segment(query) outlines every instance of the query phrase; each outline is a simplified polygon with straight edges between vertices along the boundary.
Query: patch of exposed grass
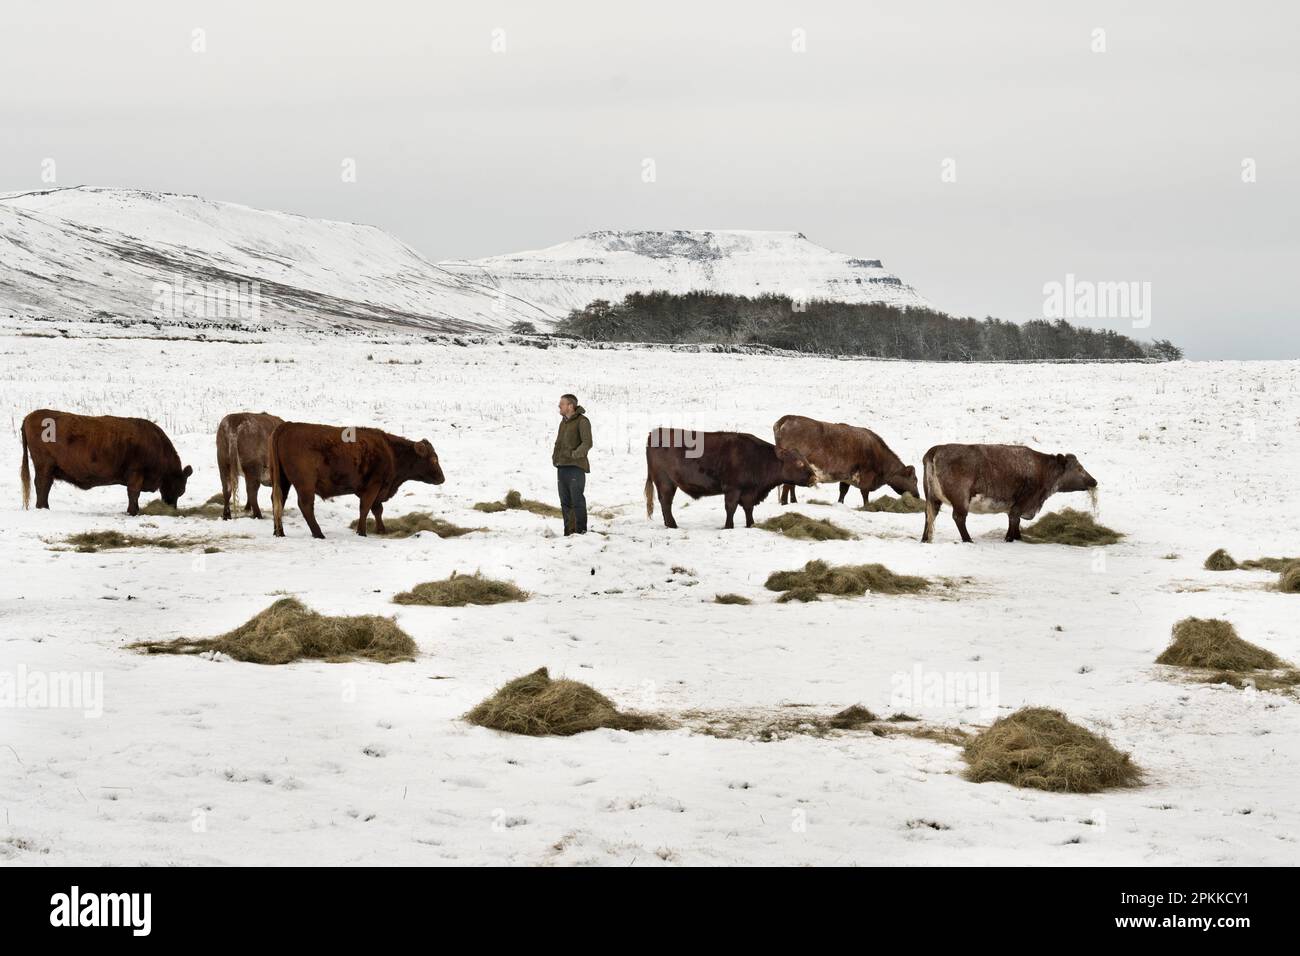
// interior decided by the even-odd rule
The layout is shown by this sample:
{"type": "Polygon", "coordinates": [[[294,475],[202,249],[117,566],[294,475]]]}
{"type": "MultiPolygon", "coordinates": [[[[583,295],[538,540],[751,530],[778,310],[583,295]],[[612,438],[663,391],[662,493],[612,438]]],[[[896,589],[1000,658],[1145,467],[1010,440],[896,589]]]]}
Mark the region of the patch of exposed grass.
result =
{"type": "MultiPolygon", "coordinates": [[[[854,705],[831,715],[801,712],[774,714],[769,711],[741,711],[733,712],[689,711],[682,715],[694,732],[722,739],[737,739],[770,742],[798,736],[829,737],[843,731],[858,730],[874,730],[871,726],[878,718],[865,707],[854,705]]],[[[805,711],[804,704],[800,706],[791,710],[805,711]]]]}
{"type": "Polygon", "coordinates": [[[1033,524],[1022,529],[1022,540],[1032,543],[1052,543],[1072,546],[1087,547],[1116,544],[1124,535],[1097,523],[1089,513],[1068,508],[1045,515],[1033,524]]]}
{"type": "MultiPolygon", "coordinates": [[[[802,589],[810,590],[814,595],[822,593],[843,596],[864,594],[868,592],[887,594],[920,593],[932,585],[928,579],[918,576],[898,575],[879,563],[832,566],[818,559],[807,563],[802,570],[773,572],[764,584],[768,590],[790,592],[802,589]]],[[[808,600],[804,597],[791,597],[787,600],[808,600]]]]}
{"type": "Polygon", "coordinates": [[[730,593],[716,595],[713,603],[733,605],[750,605],[753,603],[751,599],[738,594],[730,593]]]}
{"type": "Polygon", "coordinates": [[[488,513],[496,513],[507,510],[523,510],[544,517],[562,517],[562,511],[559,507],[543,502],[532,499],[525,499],[517,490],[509,490],[503,501],[493,502],[479,502],[473,506],[475,510],[488,513]]]}
{"type": "Polygon", "coordinates": [[[460,607],[468,605],[490,605],[528,600],[529,594],[512,583],[483,577],[477,573],[473,575],[461,575],[454,572],[449,578],[418,584],[410,591],[400,593],[394,596],[393,602],[398,604],[446,607],[460,607]]]}
{"type": "Polygon", "coordinates": [[[1056,709],[1027,707],[997,721],[965,744],[963,755],[968,764],[965,778],[977,783],[993,781],[1052,792],[1092,793],[1111,788],[1136,786],[1141,780],[1141,771],[1128,754],[1118,751],[1104,738],[1072,722],[1056,709]]]}
{"type": "Polygon", "coordinates": [[[897,497],[886,494],[881,495],[874,500],[870,500],[857,510],[869,512],[879,512],[903,514],[921,513],[925,512],[926,508],[924,500],[905,491],[901,496],[897,497]]]}
{"type": "Polygon", "coordinates": [[[184,550],[193,549],[210,544],[210,539],[199,537],[163,536],[150,536],[127,534],[114,530],[102,530],[76,533],[68,536],[61,542],[81,553],[96,553],[107,550],[118,550],[132,548],[158,548],[172,550],[184,550]]]}
{"type": "Polygon", "coordinates": [[[791,538],[822,541],[831,540],[849,540],[855,537],[852,533],[826,519],[814,519],[797,512],[786,512],[756,524],[761,529],[782,534],[791,538]]]}
{"type": "MultiPolygon", "coordinates": [[[[487,528],[466,528],[433,516],[426,512],[414,512],[394,517],[385,517],[385,530],[382,536],[390,538],[407,538],[422,532],[431,532],[442,538],[457,537],[478,531],[487,531],[487,528]]],[[[377,534],[373,517],[367,515],[367,533],[377,534]]],[[[355,531],[358,526],[358,521],[354,520],[349,527],[355,531]]]]}
{"type": "Polygon", "coordinates": [[[584,683],[566,679],[552,680],[544,667],[527,675],[511,680],[465,715],[467,722],[495,730],[531,736],[569,736],[600,728],[633,731],[664,728],[668,725],[659,718],[649,715],[620,711],[611,700],[584,683]]]}
{"type": "Polygon", "coordinates": [[[221,494],[215,494],[201,505],[192,507],[174,507],[167,504],[160,498],[151,501],[139,509],[142,515],[157,517],[199,517],[211,519],[220,519],[223,511],[223,498],[221,494]]]}
{"type": "Polygon", "coordinates": [[[364,659],[387,663],[414,659],[417,645],[392,619],[373,615],[351,616],[328,616],[312,611],[295,598],[282,598],[234,630],[214,638],[137,642],[127,646],[153,654],[196,654],[211,651],[223,653],[237,660],[261,664],[276,665],[307,659],[335,662],[364,659]]]}

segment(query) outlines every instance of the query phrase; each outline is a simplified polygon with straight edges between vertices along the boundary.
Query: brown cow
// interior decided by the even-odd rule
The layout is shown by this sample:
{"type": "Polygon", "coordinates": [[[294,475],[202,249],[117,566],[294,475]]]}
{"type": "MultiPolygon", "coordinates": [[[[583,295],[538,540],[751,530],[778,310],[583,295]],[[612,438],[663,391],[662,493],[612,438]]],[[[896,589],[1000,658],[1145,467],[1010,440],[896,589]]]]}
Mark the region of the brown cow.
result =
{"type": "MultiPolygon", "coordinates": [[[[839,481],[839,502],[843,503],[851,485],[859,487],[865,505],[871,492],[887,485],[899,495],[906,493],[920,497],[914,466],[906,466],[878,435],[867,428],[840,423],[829,423],[798,415],[785,415],[773,425],[776,447],[798,447],[818,473],[818,481],[839,481]]],[[[786,484],[781,488],[780,504],[797,501],[793,484],[786,484]]]]}
{"type": "Polygon", "coordinates": [[[926,499],[926,522],[921,542],[931,542],[935,519],[943,504],[949,504],[963,542],[972,542],[965,525],[968,512],[1009,514],[1009,524],[1005,541],[1020,540],[1020,518],[1034,519],[1048,497],[1057,492],[1089,491],[1097,487],[1097,482],[1082,466],[1074,454],[1047,454],[1019,445],[973,444],[948,444],[932,447],[923,458],[926,499]]]}
{"type": "Polygon", "coordinates": [[[791,448],[779,449],[751,434],[731,432],[697,432],[660,428],[649,432],[646,449],[647,478],[644,490],[648,517],[653,516],[655,491],[660,501],[665,527],[677,528],[671,508],[678,487],[693,498],[721,494],[725,496],[726,521],[724,527],[731,530],[737,504],[744,509],[747,527],[753,527],[753,508],[779,484],[788,483],[807,486],[814,482],[814,471],[802,454],[791,448]]]}
{"type": "Polygon", "coordinates": [[[246,484],[246,500],[244,511],[251,511],[253,519],[261,519],[262,515],[258,502],[258,490],[261,485],[270,486],[270,474],[267,465],[267,446],[271,431],[284,420],[267,413],[238,412],[227,415],[220,422],[216,436],[218,470],[221,477],[223,502],[222,520],[230,520],[232,502],[238,507],[238,487],[241,474],[246,484]]]}
{"type": "Polygon", "coordinates": [[[22,427],[23,456],[21,474],[23,508],[29,507],[31,483],[28,466],[29,453],[36,477],[37,509],[49,509],[49,493],[55,479],[64,481],[84,490],[107,485],[126,485],[128,492],[128,515],[138,515],[140,491],[159,491],[164,502],[174,508],[185,489],[193,468],[182,465],[174,446],[159,426],[145,419],[104,416],[85,416],[42,408],[25,416],[22,427]]]}
{"type": "Polygon", "coordinates": [[[382,503],[390,499],[405,481],[414,480],[437,485],[445,481],[436,452],[428,440],[414,441],[375,429],[286,422],[275,427],[270,436],[267,457],[270,472],[275,536],[284,537],[282,520],[285,492],[290,485],[296,490],[299,509],[316,539],[324,536],[314,516],[315,495],[328,499],[343,494],[356,494],[361,502],[357,534],[365,537],[368,514],[373,512],[377,533],[385,533],[382,503]]]}

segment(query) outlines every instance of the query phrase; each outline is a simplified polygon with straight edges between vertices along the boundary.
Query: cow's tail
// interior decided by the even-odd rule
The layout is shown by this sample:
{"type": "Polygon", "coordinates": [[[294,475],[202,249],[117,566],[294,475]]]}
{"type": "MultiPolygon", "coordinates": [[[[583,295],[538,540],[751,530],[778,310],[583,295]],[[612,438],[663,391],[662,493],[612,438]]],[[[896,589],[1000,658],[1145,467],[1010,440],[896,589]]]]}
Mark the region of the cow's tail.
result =
{"type": "Polygon", "coordinates": [[[648,470],[644,491],[647,518],[652,517],[654,512],[654,488],[653,483],[648,470]]]}
{"type": "Polygon", "coordinates": [[[267,455],[267,462],[270,473],[270,477],[274,531],[277,535],[282,533],[282,519],[284,504],[284,492],[282,470],[279,458],[276,437],[277,430],[272,430],[268,440],[267,455]]]}
{"type": "Polygon", "coordinates": [[[29,465],[29,455],[27,438],[25,428],[22,428],[22,460],[20,472],[23,510],[29,509],[31,490],[31,481],[29,465]]]}
{"type": "Polygon", "coordinates": [[[229,429],[227,439],[227,477],[230,487],[230,508],[239,508],[239,481],[242,474],[238,451],[237,429],[229,429]]]}

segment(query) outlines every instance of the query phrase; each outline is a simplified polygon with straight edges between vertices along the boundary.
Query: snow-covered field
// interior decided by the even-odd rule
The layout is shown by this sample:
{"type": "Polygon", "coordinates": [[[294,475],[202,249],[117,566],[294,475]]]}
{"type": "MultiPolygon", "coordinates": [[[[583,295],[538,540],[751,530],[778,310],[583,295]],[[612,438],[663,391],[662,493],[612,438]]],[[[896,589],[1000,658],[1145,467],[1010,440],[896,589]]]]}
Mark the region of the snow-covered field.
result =
{"type": "MultiPolygon", "coordinates": [[[[1221,545],[1240,558],[1295,552],[1300,536],[1295,475],[1300,459],[1300,362],[965,367],[746,356],[291,338],[244,344],[6,336],[0,338],[0,410],[8,464],[0,472],[0,672],[102,674],[102,716],[71,709],[0,709],[0,863],[789,864],[1288,864],[1300,860],[1300,702],[1284,697],[1179,682],[1152,663],[1182,616],[1228,617],[1245,638],[1300,661],[1300,598],[1268,590],[1269,573],[1202,571],[1204,556],[1221,545]],[[746,430],[767,438],[775,418],[791,412],[870,425],[917,467],[927,446],[944,441],[1008,441],[1075,453],[1101,484],[1100,519],[1129,537],[1105,551],[1003,543],[1004,517],[971,516],[975,545],[962,546],[946,513],[930,547],[917,543],[924,518],[800,504],[859,533],[859,541],[803,543],[758,530],[723,531],[721,499],[677,505],[678,531],[644,518],[644,433],[652,423],[746,430]],[[20,510],[18,423],[40,406],[154,418],[196,470],[184,506],[218,491],[213,433],[223,413],[250,408],[310,421],[376,425],[435,444],[449,481],[443,486],[406,485],[387,513],[419,509],[490,530],[458,538],[360,539],[349,532],[355,498],[317,505],[327,541],[313,541],[294,511],[280,540],[267,522],[125,517],[125,489],[53,489],[51,511],[20,510]],[[930,740],[859,733],[764,742],[673,731],[531,739],[470,727],[458,717],[505,681],[541,666],[591,684],[627,707],[673,713],[695,710],[789,714],[794,703],[824,714],[858,702],[883,715],[904,709],[935,724],[975,728],[1025,704],[1053,705],[1132,752],[1148,776],[1143,788],[1094,796],[1056,795],[963,781],[958,747],[930,740]],[[245,621],[285,591],[326,613],[394,613],[422,650],[415,663],[298,664],[280,667],[132,653],[134,639],[217,634],[245,621]],[[564,390],[579,394],[596,432],[588,501],[615,514],[582,540],[557,537],[558,523],[521,512],[483,515],[470,507],[512,489],[553,500],[554,402],[564,390]],[[776,605],[763,579],[811,559],[882,562],[898,572],[971,578],[955,592],[776,605]],[[534,592],[527,604],[453,610],[394,606],[390,596],[419,582],[480,569],[534,592]],[[220,553],[53,551],[48,541],[88,528],[216,535],[220,553]],[[915,675],[975,674],[995,701],[907,699],[915,675]],[[754,598],[753,607],[709,604],[719,591],[754,598]]],[[[801,496],[834,501],[835,489],[822,486],[801,496]]],[[[1082,496],[1059,496],[1047,508],[1084,504],[1082,496]]],[[[758,509],[760,519],[778,512],[775,494],[758,509]]]]}

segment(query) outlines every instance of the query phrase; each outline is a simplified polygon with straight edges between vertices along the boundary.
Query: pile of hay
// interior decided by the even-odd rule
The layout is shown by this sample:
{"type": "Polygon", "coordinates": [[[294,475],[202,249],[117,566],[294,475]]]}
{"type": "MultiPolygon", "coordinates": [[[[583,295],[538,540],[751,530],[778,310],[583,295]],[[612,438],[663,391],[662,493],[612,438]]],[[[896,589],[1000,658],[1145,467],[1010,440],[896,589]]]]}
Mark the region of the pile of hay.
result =
{"type": "Polygon", "coordinates": [[[1300,558],[1294,557],[1264,557],[1238,562],[1224,549],[1220,548],[1213,552],[1206,560],[1204,566],[1207,570],[1224,571],[1241,569],[1248,570],[1265,570],[1282,574],[1289,568],[1296,565],[1300,565],[1300,558]]]}
{"type": "Polygon", "coordinates": [[[753,602],[748,598],[738,594],[730,593],[724,594],[717,594],[714,599],[714,603],[732,605],[751,605],[753,602]]]}
{"type": "Polygon", "coordinates": [[[1052,543],[1072,546],[1087,547],[1116,544],[1124,535],[1097,523],[1089,513],[1067,508],[1045,515],[1033,524],[1022,529],[1022,540],[1032,543],[1052,543]]]}
{"type": "Polygon", "coordinates": [[[568,736],[602,728],[632,731],[664,728],[667,724],[654,716],[620,711],[609,699],[588,685],[568,679],[552,680],[544,667],[529,674],[512,680],[466,714],[465,719],[472,724],[505,732],[533,736],[568,736]]]}
{"type": "Polygon", "coordinates": [[[1072,722],[1056,709],[1027,707],[1000,719],[965,744],[962,755],[968,764],[965,778],[977,783],[993,781],[1052,792],[1093,793],[1109,788],[1133,786],[1140,782],[1141,771],[1128,754],[1118,751],[1105,739],[1072,722]]]}
{"type": "Polygon", "coordinates": [[[220,493],[211,497],[201,505],[192,507],[174,507],[167,504],[160,498],[153,500],[140,509],[140,513],[147,516],[182,517],[199,517],[211,519],[220,519],[223,511],[223,497],[220,493]]]}
{"type": "Polygon", "coordinates": [[[520,492],[511,489],[506,495],[503,501],[493,502],[479,502],[473,506],[475,510],[487,513],[496,513],[508,510],[524,510],[537,515],[547,517],[562,517],[562,512],[560,508],[537,500],[523,498],[520,492]]]}
{"type": "MultiPolygon", "coordinates": [[[[425,512],[415,512],[395,517],[385,517],[385,530],[382,536],[392,538],[407,538],[422,532],[431,532],[442,538],[457,537],[477,531],[487,531],[487,528],[469,528],[458,526],[441,518],[436,518],[425,512]]],[[[367,533],[377,534],[373,517],[367,515],[367,533]]],[[[359,522],[354,520],[350,526],[355,532],[359,522]]]]}
{"type": "Polygon", "coordinates": [[[328,616],[312,611],[295,598],[282,598],[231,632],[212,638],[136,642],[128,646],[148,653],[189,654],[217,651],[237,660],[261,664],[276,665],[307,659],[335,662],[365,659],[386,663],[413,660],[417,652],[417,645],[392,619],[373,615],[351,616],[328,616]]]}
{"type": "Polygon", "coordinates": [[[832,566],[818,559],[807,563],[802,570],[773,572],[767,579],[764,586],[771,591],[790,592],[790,596],[781,600],[812,600],[817,594],[848,595],[858,596],[869,592],[887,594],[918,593],[932,586],[929,580],[920,576],[898,575],[879,563],[832,566]]]}
{"type": "Polygon", "coordinates": [[[471,575],[463,575],[453,572],[449,578],[418,584],[410,591],[400,593],[394,596],[393,602],[398,604],[446,607],[460,607],[468,605],[489,605],[526,600],[530,595],[512,583],[483,577],[478,573],[471,575]]]}
{"type": "Polygon", "coordinates": [[[776,603],[808,603],[820,601],[820,594],[815,588],[807,586],[800,586],[790,589],[784,593],[778,598],[776,603]]]}
{"type": "Polygon", "coordinates": [[[1279,575],[1278,589],[1286,593],[1300,593],[1300,560],[1283,569],[1279,575]]]}
{"type": "Polygon", "coordinates": [[[797,512],[786,512],[757,524],[757,528],[779,533],[791,538],[820,541],[833,540],[847,540],[856,538],[852,533],[826,519],[814,519],[797,512]]]}
{"type": "MultiPolygon", "coordinates": [[[[114,530],[106,530],[76,533],[63,539],[63,543],[69,545],[79,553],[96,553],[106,550],[153,547],[172,550],[187,549],[196,549],[209,543],[209,539],[203,538],[164,536],[146,536],[127,534],[114,530]]],[[[217,549],[207,548],[209,552],[217,549]]]]}
{"type": "Polygon", "coordinates": [[[1189,617],[1178,622],[1173,627],[1171,644],[1156,658],[1156,663],[1186,667],[1233,671],[1279,668],[1285,663],[1272,652],[1240,638],[1232,624],[1224,620],[1189,617]]]}
{"type": "Polygon", "coordinates": [[[927,509],[924,500],[906,492],[899,497],[884,494],[862,505],[858,510],[869,512],[881,512],[902,514],[923,513],[927,509]]]}

